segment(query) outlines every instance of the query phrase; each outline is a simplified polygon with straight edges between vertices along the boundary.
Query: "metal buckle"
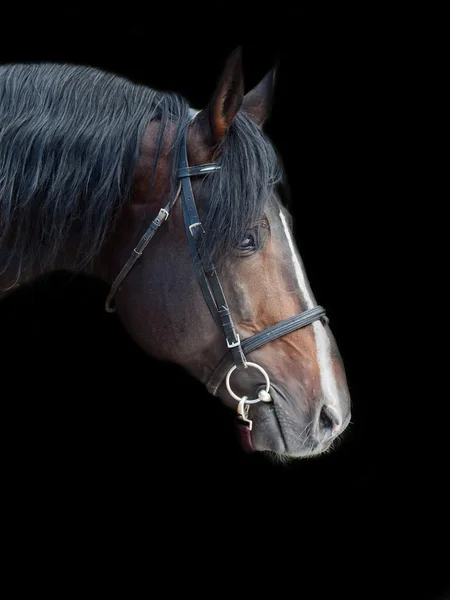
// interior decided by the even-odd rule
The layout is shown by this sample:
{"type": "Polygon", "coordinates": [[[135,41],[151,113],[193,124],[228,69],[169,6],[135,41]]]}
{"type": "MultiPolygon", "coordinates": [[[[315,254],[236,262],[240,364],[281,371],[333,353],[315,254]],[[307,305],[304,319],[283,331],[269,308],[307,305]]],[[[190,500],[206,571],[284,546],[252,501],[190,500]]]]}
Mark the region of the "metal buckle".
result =
{"type": "Polygon", "coordinates": [[[192,236],[193,236],[193,229],[196,227],[201,227],[204,234],[204,230],[201,223],[199,222],[195,222],[197,223],[194,223],[189,226],[189,230],[192,236]]]}
{"type": "Polygon", "coordinates": [[[229,348],[234,348],[239,346],[241,342],[240,343],[240,338],[239,334],[236,334],[236,337],[237,341],[235,342],[229,342],[228,339],[226,341],[228,349],[229,348]]]}
{"type": "Polygon", "coordinates": [[[162,213],[164,216],[164,221],[168,219],[169,215],[169,213],[166,209],[162,208],[161,208],[159,212],[159,217],[162,213]]]}

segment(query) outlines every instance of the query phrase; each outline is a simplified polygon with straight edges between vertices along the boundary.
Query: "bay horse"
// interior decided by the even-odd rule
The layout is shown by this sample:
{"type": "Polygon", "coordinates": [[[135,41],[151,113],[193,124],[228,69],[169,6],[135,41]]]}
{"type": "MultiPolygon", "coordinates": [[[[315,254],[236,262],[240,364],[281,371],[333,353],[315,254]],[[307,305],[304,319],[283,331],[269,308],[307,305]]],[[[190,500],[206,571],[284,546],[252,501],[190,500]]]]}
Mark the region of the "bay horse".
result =
{"type": "Polygon", "coordinates": [[[274,93],[275,69],[245,94],[240,49],[229,56],[210,100],[202,110],[194,110],[180,94],[155,90],[90,66],[49,63],[6,64],[0,67],[0,298],[45,273],[61,270],[87,274],[106,282],[111,288],[105,306],[108,312],[116,311],[128,333],[148,355],[179,365],[206,386],[207,390],[236,412],[243,449],[295,458],[316,455],[330,449],[350,421],[350,397],[343,362],[323,308],[317,305],[294,239],[292,218],[280,192],[285,180],[281,159],[262,128],[270,114],[274,93]]]}

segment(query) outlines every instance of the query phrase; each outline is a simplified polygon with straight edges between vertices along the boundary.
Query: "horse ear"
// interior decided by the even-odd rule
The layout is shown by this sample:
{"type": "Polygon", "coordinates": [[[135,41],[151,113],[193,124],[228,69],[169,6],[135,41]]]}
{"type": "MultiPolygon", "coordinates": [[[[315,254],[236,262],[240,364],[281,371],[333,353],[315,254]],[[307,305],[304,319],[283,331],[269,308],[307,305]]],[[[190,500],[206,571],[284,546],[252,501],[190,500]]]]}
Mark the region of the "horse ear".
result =
{"type": "Polygon", "coordinates": [[[266,75],[253,89],[246,94],[243,100],[242,108],[257,124],[261,128],[262,128],[270,113],[272,107],[275,85],[276,67],[273,67],[266,75]]]}
{"type": "Polygon", "coordinates": [[[215,91],[207,107],[200,112],[196,119],[206,131],[208,141],[214,146],[218,145],[225,137],[229,127],[241,106],[244,95],[244,84],[242,64],[242,56],[241,49],[237,48],[230,56],[227,61],[215,91]]]}

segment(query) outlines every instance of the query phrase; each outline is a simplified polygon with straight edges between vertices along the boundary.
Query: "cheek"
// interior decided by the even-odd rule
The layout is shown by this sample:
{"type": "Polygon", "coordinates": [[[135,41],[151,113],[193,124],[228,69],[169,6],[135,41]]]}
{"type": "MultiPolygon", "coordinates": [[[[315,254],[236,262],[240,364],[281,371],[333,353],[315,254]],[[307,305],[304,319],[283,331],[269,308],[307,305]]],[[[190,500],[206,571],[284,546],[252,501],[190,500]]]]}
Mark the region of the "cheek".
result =
{"type": "Polygon", "coordinates": [[[231,311],[244,326],[249,325],[256,329],[262,329],[299,312],[303,310],[296,286],[293,282],[288,269],[289,259],[271,238],[269,239],[262,250],[250,258],[241,258],[223,274],[226,281],[226,292],[231,311]]]}
{"type": "Polygon", "coordinates": [[[239,317],[239,321],[252,321],[259,308],[255,303],[251,290],[248,279],[247,280],[239,274],[235,279],[230,279],[227,286],[226,297],[233,318],[239,317]]]}
{"type": "Polygon", "coordinates": [[[157,278],[154,271],[151,278],[144,277],[138,282],[140,273],[136,272],[135,278],[126,294],[117,298],[117,312],[125,328],[137,344],[148,354],[170,362],[183,364],[191,361],[193,356],[202,351],[204,346],[212,344],[212,338],[216,333],[216,327],[210,316],[202,295],[198,293],[196,277],[188,278],[181,272],[170,270],[165,273],[159,272],[157,278]]]}

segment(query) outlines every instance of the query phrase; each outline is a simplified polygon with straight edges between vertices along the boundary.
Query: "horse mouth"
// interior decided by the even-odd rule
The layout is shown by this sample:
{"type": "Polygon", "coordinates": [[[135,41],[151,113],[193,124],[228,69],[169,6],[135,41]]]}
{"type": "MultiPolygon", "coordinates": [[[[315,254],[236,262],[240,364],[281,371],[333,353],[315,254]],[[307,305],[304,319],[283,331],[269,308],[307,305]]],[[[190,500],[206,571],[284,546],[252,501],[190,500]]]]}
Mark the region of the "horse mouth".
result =
{"type": "Polygon", "coordinates": [[[252,422],[252,428],[250,434],[252,450],[258,452],[270,451],[279,454],[286,454],[287,450],[282,430],[276,414],[275,406],[273,402],[268,403],[261,402],[251,406],[248,417],[252,422]]]}
{"type": "Polygon", "coordinates": [[[290,404],[283,391],[272,383],[270,392],[272,399],[271,403],[260,402],[250,407],[249,416],[253,423],[250,434],[252,449],[257,452],[266,452],[281,458],[294,459],[317,456],[329,450],[335,439],[319,440],[316,435],[314,422],[307,419],[303,422],[289,416],[287,411],[290,404]]]}

